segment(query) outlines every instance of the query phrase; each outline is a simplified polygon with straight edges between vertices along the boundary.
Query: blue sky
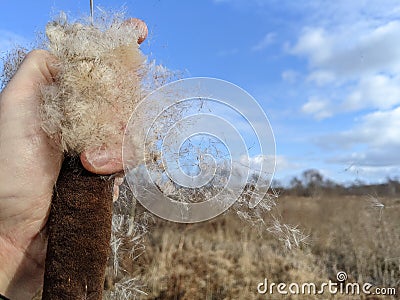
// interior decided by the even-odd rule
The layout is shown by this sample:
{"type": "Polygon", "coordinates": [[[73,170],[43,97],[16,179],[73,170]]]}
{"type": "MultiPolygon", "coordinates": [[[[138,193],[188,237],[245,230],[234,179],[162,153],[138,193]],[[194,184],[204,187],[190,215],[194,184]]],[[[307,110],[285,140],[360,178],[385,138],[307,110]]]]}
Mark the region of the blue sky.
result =
{"type": "MultiPolygon", "coordinates": [[[[338,182],[347,182],[357,179],[369,182],[379,182],[389,176],[394,177],[399,176],[400,158],[400,4],[396,1],[344,1],[211,0],[197,1],[163,1],[159,0],[125,1],[95,1],[96,6],[117,9],[124,5],[129,15],[145,20],[150,32],[149,37],[142,47],[143,52],[170,69],[185,71],[185,76],[207,76],[227,80],[243,88],[257,100],[267,114],[275,134],[277,149],[277,167],[276,178],[287,182],[290,177],[310,168],[317,168],[326,176],[338,182]]],[[[89,13],[89,1],[24,1],[5,1],[1,4],[0,19],[0,49],[2,53],[17,43],[28,43],[34,40],[36,32],[42,31],[49,19],[61,10],[78,17],[89,13]]]]}

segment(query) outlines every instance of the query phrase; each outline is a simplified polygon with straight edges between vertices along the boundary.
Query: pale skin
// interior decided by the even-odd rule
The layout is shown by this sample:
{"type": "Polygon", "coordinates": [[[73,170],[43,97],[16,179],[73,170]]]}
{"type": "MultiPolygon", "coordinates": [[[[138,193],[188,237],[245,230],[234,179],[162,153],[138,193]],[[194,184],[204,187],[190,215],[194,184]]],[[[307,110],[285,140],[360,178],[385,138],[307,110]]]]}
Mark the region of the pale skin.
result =
{"type": "MultiPolygon", "coordinates": [[[[41,122],[38,110],[40,103],[39,91],[40,86],[52,83],[57,74],[57,70],[52,66],[55,60],[51,54],[44,50],[34,50],[27,55],[16,74],[0,94],[0,274],[0,293],[11,299],[31,299],[43,283],[44,265],[47,244],[46,235],[46,223],[53,191],[63,159],[63,155],[55,141],[50,140],[41,128],[41,122]]],[[[89,171],[99,174],[114,174],[123,170],[120,145],[106,146],[100,151],[96,149],[88,149],[80,155],[83,166],[89,171]]],[[[143,41],[147,34],[147,27],[141,20],[128,20],[136,26],[143,26],[143,34],[138,42],[143,41]]]]}

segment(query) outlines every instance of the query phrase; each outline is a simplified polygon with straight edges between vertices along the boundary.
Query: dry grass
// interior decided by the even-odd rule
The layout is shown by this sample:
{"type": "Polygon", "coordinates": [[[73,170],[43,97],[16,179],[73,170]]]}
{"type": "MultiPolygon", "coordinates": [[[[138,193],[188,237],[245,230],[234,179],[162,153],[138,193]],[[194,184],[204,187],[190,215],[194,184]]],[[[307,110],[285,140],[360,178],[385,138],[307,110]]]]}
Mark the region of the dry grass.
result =
{"type": "MultiPolygon", "coordinates": [[[[387,205],[383,212],[366,197],[341,197],[313,198],[279,197],[279,211],[274,212],[280,214],[286,223],[300,225],[309,235],[309,246],[298,249],[287,250],[279,240],[272,235],[261,232],[231,212],[210,222],[188,225],[172,223],[160,220],[156,220],[144,245],[146,249],[136,261],[126,258],[124,268],[137,279],[140,290],[148,294],[133,293],[130,299],[272,299],[269,295],[257,295],[257,284],[265,278],[274,282],[296,283],[313,282],[318,283],[336,280],[337,271],[344,271],[348,274],[350,282],[370,283],[375,286],[400,288],[400,214],[399,199],[379,199],[379,203],[387,205]]],[[[342,295],[331,296],[327,294],[320,296],[292,296],[280,297],[275,294],[273,299],[359,299],[361,298],[342,295]]],[[[361,299],[395,299],[388,297],[374,298],[370,296],[361,299]]]]}

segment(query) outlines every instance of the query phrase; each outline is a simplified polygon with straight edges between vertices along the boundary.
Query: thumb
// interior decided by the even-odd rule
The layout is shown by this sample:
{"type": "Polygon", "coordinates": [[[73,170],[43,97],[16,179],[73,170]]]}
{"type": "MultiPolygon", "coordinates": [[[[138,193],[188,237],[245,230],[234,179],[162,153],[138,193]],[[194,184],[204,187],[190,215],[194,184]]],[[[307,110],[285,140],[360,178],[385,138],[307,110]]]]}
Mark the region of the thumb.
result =
{"type": "Polygon", "coordinates": [[[80,157],[82,164],[84,168],[93,173],[104,175],[110,174],[117,173],[123,170],[122,153],[122,144],[116,143],[118,144],[104,146],[99,148],[91,148],[86,150],[81,153],[80,157]]]}

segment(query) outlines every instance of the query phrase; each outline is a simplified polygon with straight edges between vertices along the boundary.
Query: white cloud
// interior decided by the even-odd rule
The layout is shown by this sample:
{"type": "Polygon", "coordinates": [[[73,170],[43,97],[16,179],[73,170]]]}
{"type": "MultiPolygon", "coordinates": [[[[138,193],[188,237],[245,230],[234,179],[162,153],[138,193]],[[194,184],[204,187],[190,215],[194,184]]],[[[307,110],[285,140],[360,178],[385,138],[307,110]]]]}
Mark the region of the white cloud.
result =
{"type": "Polygon", "coordinates": [[[282,72],[281,76],[283,80],[287,82],[292,83],[296,82],[299,76],[299,73],[293,70],[286,70],[282,72]]]}
{"type": "Polygon", "coordinates": [[[334,82],[336,78],[334,74],[332,72],[324,70],[318,70],[311,72],[307,78],[308,81],[310,82],[314,82],[319,86],[323,86],[328,84],[334,82]]]}
{"type": "Polygon", "coordinates": [[[359,36],[347,36],[348,41],[353,41],[353,45],[346,47],[340,46],[335,49],[335,54],[330,57],[323,63],[327,68],[332,70],[339,75],[355,75],[355,76],[382,71],[397,72],[400,70],[400,45],[398,41],[400,38],[400,22],[394,21],[369,30],[365,33],[359,33],[359,36]]]}
{"type": "MultiPolygon", "coordinates": [[[[314,115],[318,119],[323,119],[332,116],[337,113],[352,112],[368,109],[386,110],[391,109],[400,104],[400,73],[392,75],[381,73],[361,75],[358,80],[352,81],[349,80],[341,82],[334,77],[330,72],[312,72],[307,79],[309,82],[314,83],[320,88],[326,88],[328,84],[336,89],[333,93],[342,95],[333,101],[323,100],[313,97],[301,107],[303,112],[314,115]]],[[[323,90],[323,89],[318,92],[320,93],[330,94],[329,89],[323,90]]]]}
{"type": "Polygon", "coordinates": [[[249,180],[254,173],[260,176],[260,178],[267,179],[271,178],[275,170],[275,158],[270,155],[264,155],[258,154],[260,155],[251,156],[249,157],[244,155],[240,157],[240,161],[232,161],[232,169],[231,173],[234,177],[234,180],[245,179],[249,180]]]}
{"type": "Polygon", "coordinates": [[[332,108],[330,107],[330,103],[328,100],[322,99],[315,97],[311,97],[302,107],[302,112],[314,116],[317,120],[321,120],[332,116],[333,112],[332,108]]]}
{"type": "Polygon", "coordinates": [[[252,47],[252,51],[260,51],[265,49],[271,45],[275,42],[276,34],[272,32],[270,32],[264,36],[262,40],[260,40],[257,44],[252,47]]]}
{"type": "Polygon", "coordinates": [[[273,157],[269,155],[258,155],[251,157],[247,158],[245,157],[241,157],[240,163],[236,165],[236,172],[238,172],[244,176],[250,169],[250,174],[261,170],[261,165],[263,168],[263,173],[270,175],[273,170],[275,170],[275,173],[281,173],[283,172],[300,170],[302,166],[298,163],[291,161],[288,157],[281,155],[276,155],[273,157]],[[249,164],[249,168],[245,167],[247,165],[246,163],[247,159],[249,164]]]}
{"type": "Polygon", "coordinates": [[[305,28],[299,38],[295,46],[288,50],[293,54],[302,56],[306,56],[310,62],[312,66],[319,66],[322,64],[332,56],[332,44],[333,42],[326,32],[324,28],[305,28]]]}
{"type": "Polygon", "coordinates": [[[328,95],[332,102],[311,99],[301,107],[303,112],[314,115],[316,119],[324,119],[338,113],[359,111],[365,109],[391,109],[400,103],[400,42],[400,21],[365,21],[357,23],[350,27],[342,26],[335,28],[308,27],[303,30],[296,43],[288,48],[289,53],[305,58],[309,66],[309,73],[306,78],[309,83],[314,84],[317,89],[313,93],[328,95]]]}
{"type": "Polygon", "coordinates": [[[277,155],[276,158],[276,172],[278,173],[288,171],[292,171],[297,170],[301,168],[301,165],[298,163],[291,161],[288,157],[281,155],[277,155]]]}
{"type": "Polygon", "coordinates": [[[329,72],[337,76],[341,76],[356,77],[361,75],[384,71],[392,72],[396,72],[400,70],[400,45],[397,40],[400,40],[400,21],[392,21],[378,26],[374,24],[366,25],[359,25],[355,24],[354,28],[350,28],[340,27],[339,31],[333,29],[329,30],[318,27],[309,27],[305,28],[294,46],[290,48],[290,53],[305,57],[309,61],[310,67],[313,71],[320,71],[329,72]]]}
{"type": "Polygon", "coordinates": [[[339,155],[328,160],[330,162],[339,163],[351,166],[366,167],[376,168],[379,167],[397,167],[400,171],[400,159],[397,154],[400,148],[398,147],[392,147],[388,148],[380,148],[366,149],[368,150],[363,152],[359,151],[354,151],[346,155],[339,155]]]}
{"type": "Polygon", "coordinates": [[[343,110],[352,111],[368,107],[380,109],[389,109],[400,103],[400,73],[397,77],[380,74],[375,75],[368,75],[361,78],[358,84],[343,103],[343,110]]]}
{"type": "Polygon", "coordinates": [[[351,130],[338,134],[333,140],[338,144],[353,145],[357,143],[361,143],[370,146],[381,147],[400,146],[400,135],[399,131],[400,125],[400,107],[395,108],[395,109],[387,111],[377,111],[366,115],[362,117],[359,124],[351,130]]]}
{"type": "Polygon", "coordinates": [[[395,165],[400,166],[400,137],[399,133],[400,123],[400,107],[387,111],[377,111],[366,115],[361,118],[356,126],[350,130],[344,131],[339,133],[333,134],[318,138],[318,143],[322,146],[328,146],[340,150],[344,153],[350,150],[349,154],[340,154],[336,157],[330,160],[331,162],[353,164],[367,166],[386,166],[395,165]]]}
{"type": "Polygon", "coordinates": [[[376,178],[375,183],[377,182],[381,182],[382,183],[387,182],[387,178],[395,178],[399,176],[399,170],[400,172],[399,166],[364,166],[354,165],[356,173],[356,177],[357,176],[364,178],[376,178]]]}

